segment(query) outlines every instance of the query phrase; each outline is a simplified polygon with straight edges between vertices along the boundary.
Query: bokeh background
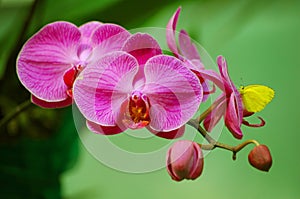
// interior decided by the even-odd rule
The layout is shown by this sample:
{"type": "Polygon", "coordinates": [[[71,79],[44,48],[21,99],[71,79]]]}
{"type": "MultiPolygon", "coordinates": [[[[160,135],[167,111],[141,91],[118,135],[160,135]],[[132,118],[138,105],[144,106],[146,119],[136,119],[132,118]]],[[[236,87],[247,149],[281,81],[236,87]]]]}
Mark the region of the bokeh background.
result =
{"type": "MultiPolygon", "coordinates": [[[[194,181],[184,181],[179,183],[172,181],[164,169],[144,174],[133,174],[123,173],[109,168],[97,161],[82,145],[74,126],[71,108],[56,110],[46,110],[36,107],[31,107],[8,124],[0,133],[0,198],[55,198],[76,199],[155,198],[242,198],[299,198],[300,175],[299,144],[300,135],[298,125],[299,115],[300,30],[300,0],[277,0],[269,1],[247,0],[238,1],[230,0],[190,0],[184,1],[168,0],[162,1],[106,0],[0,0],[0,96],[1,118],[23,101],[29,98],[29,94],[19,83],[15,73],[15,59],[22,45],[30,36],[47,23],[59,20],[66,20],[78,25],[91,20],[117,23],[129,29],[144,27],[165,27],[169,19],[178,7],[183,6],[178,26],[187,30],[194,40],[198,41],[213,58],[221,54],[227,58],[229,65],[229,72],[236,85],[263,84],[272,87],[276,93],[274,100],[260,114],[267,122],[265,127],[257,129],[243,127],[245,139],[255,139],[269,146],[273,157],[273,165],[269,173],[260,172],[249,165],[247,156],[252,147],[248,147],[239,153],[236,161],[231,160],[231,153],[217,148],[205,158],[205,166],[202,176],[194,181]]],[[[233,145],[238,143],[225,128],[219,140],[233,145]]],[[[122,143],[133,147],[132,143],[122,143]]],[[[144,147],[139,143],[136,147],[144,147]]]]}

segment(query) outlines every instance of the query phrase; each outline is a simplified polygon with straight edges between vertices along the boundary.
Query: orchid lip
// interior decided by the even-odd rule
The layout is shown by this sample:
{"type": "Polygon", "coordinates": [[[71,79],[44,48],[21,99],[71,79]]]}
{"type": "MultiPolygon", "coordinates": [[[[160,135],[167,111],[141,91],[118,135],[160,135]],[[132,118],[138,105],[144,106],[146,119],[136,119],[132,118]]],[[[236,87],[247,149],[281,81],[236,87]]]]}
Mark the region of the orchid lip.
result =
{"type": "Polygon", "coordinates": [[[150,104],[148,99],[146,95],[139,91],[133,91],[129,99],[129,100],[125,114],[125,118],[123,119],[123,123],[129,128],[133,129],[137,129],[142,128],[146,126],[150,123],[150,118],[149,114],[150,104]]]}
{"type": "Polygon", "coordinates": [[[68,96],[72,98],[73,97],[73,93],[72,90],[74,82],[77,77],[82,70],[83,70],[84,66],[80,64],[79,64],[75,66],[74,66],[65,72],[65,73],[63,77],[64,82],[67,87],[67,91],[66,92],[68,96]]]}
{"type": "Polygon", "coordinates": [[[258,117],[258,118],[260,121],[260,123],[252,124],[247,121],[244,119],[243,119],[242,123],[247,126],[250,127],[260,127],[264,126],[266,122],[265,121],[262,117],[258,117]]]}

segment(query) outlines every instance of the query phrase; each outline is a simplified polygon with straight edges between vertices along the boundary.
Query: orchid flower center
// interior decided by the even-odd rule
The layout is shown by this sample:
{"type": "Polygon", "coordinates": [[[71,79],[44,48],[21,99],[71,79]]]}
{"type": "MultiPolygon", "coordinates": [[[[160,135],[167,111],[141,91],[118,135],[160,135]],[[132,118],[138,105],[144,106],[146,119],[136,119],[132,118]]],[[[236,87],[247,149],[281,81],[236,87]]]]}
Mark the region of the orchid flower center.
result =
{"type": "Polygon", "coordinates": [[[129,100],[128,107],[126,115],[126,119],[124,121],[125,124],[127,124],[128,128],[135,129],[143,128],[143,127],[147,126],[150,122],[149,111],[150,105],[147,96],[143,94],[139,91],[134,91],[131,95],[129,100]]]}
{"type": "Polygon", "coordinates": [[[81,64],[77,64],[79,65],[74,66],[65,72],[64,76],[63,77],[64,83],[65,83],[67,87],[67,91],[66,91],[68,96],[72,98],[73,94],[72,92],[73,84],[76,78],[83,69],[83,66],[81,64]]]}
{"type": "Polygon", "coordinates": [[[77,52],[77,57],[78,57],[80,61],[74,66],[65,72],[64,76],[63,77],[65,85],[66,83],[67,89],[67,95],[72,98],[73,94],[72,92],[73,84],[76,78],[79,74],[85,67],[92,54],[93,49],[90,45],[84,44],[82,44],[78,47],[77,52]]]}
{"type": "Polygon", "coordinates": [[[78,47],[77,51],[77,55],[79,59],[79,60],[84,61],[85,61],[89,60],[92,55],[93,49],[90,45],[86,44],[82,44],[78,47]]]}

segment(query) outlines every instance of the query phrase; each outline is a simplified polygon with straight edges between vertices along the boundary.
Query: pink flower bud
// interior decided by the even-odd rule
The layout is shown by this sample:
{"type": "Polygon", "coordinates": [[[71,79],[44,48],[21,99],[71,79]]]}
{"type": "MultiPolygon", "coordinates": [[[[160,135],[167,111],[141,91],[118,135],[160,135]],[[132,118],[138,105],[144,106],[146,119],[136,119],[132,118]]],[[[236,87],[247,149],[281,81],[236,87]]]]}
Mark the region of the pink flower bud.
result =
{"type": "Polygon", "coordinates": [[[180,181],[184,179],[191,179],[193,180],[200,176],[202,172],[203,168],[203,156],[202,151],[200,147],[197,143],[187,140],[181,140],[177,142],[176,142],[172,145],[168,151],[167,156],[167,170],[172,179],[176,181],[180,181]]]}
{"type": "Polygon", "coordinates": [[[269,150],[267,146],[265,145],[257,145],[259,146],[255,146],[253,150],[249,153],[248,158],[250,164],[254,167],[262,171],[269,171],[269,170],[272,165],[272,158],[269,150]]]}

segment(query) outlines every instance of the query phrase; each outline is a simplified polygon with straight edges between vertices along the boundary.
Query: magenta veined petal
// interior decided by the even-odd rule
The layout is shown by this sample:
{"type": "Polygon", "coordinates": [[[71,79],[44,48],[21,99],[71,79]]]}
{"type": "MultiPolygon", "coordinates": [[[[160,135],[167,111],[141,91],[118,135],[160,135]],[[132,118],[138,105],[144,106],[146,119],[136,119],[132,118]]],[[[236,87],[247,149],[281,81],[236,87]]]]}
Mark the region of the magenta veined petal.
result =
{"type": "Polygon", "coordinates": [[[56,102],[49,102],[41,100],[36,97],[32,95],[31,98],[31,102],[34,104],[39,106],[43,108],[63,108],[68,106],[72,104],[73,103],[73,99],[70,97],[69,97],[66,99],[62,101],[56,102]]]}
{"type": "Polygon", "coordinates": [[[113,126],[119,123],[118,120],[122,105],[127,99],[132,90],[132,82],[138,70],[138,64],[135,58],[129,54],[121,51],[117,51],[112,53],[111,53],[104,56],[96,62],[90,65],[84,70],[76,80],[74,84],[74,99],[79,109],[86,119],[98,124],[105,126],[113,126]]]}
{"type": "Polygon", "coordinates": [[[156,55],[162,54],[162,51],[158,43],[151,35],[144,33],[136,33],[128,38],[123,47],[122,46],[122,51],[123,51],[127,52],[135,57],[138,61],[139,65],[144,65],[148,59],[156,55]]]}
{"type": "Polygon", "coordinates": [[[175,139],[183,136],[185,131],[185,125],[183,125],[183,126],[177,129],[167,132],[159,132],[154,130],[149,127],[147,128],[150,132],[159,137],[167,139],[175,139]]]}
{"type": "Polygon", "coordinates": [[[125,42],[131,34],[125,29],[122,27],[118,25],[114,24],[107,24],[107,23],[98,27],[94,32],[91,39],[93,44],[95,48],[93,54],[93,59],[96,60],[104,55],[113,51],[121,50],[121,49],[125,42]]]}
{"type": "Polygon", "coordinates": [[[86,123],[88,129],[93,132],[97,134],[108,135],[113,135],[118,134],[126,130],[126,129],[123,125],[122,127],[117,125],[113,126],[103,126],[87,120],[86,123]]]}
{"type": "Polygon", "coordinates": [[[66,70],[72,67],[72,65],[78,61],[77,52],[77,48],[80,42],[81,34],[76,26],[67,22],[56,22],[47,25],[44,27],[26,42],[19,54],[17,61],[17,72],[21,82],[33,95],[42,100],[49,102],[57,102],[66,100],[68,96],[66,92],[67,88],[63,80],[63,76],[66,70]]]}
{"type": "Polygon", "coordinates": [[[231,82],[230,78],[228,74],[227,62],[226,61],[224,57],[222,56],[218,56],[217,58],[217,62],[219,69],[221,75],[226,81],[231,82]]]}
{"type": "Polygon", "coordinates": [[[85,43],[90,43],[90,41],[95,30],[100,27],[100,26],[104,24],[103,23],[96,21],[90,21],[92,22],[88,22],[80,26],[79,29],[81,33],[82,37],[82,41],[80,42],[85,43]]]}
{"type": "Polygon", "coordinates": [[[238,111],[239,112],[236,102],[234,94],[232,93],[229,100],[227,104],[227,109],[225,115],[225,123],[228,129],[229,129],[233,136],[237,138],[237,139],[241,139],[243,135],[241,129],[242,120],[240,120],[238,111]]]}
{"type": "Polygon", "coordinates": [[[205,119],[204,118],[203,124],[205,129],[209,132],[213,131],[212,130],[217,124],[220,120],[222,116],[224,116],[226,109],[226,102],[225,95],[223,94],[221,94],[216,100],[214,103],[216,104],[216,107],[212,110],[210,114],[209,113],[205,119]]]}
{"type": "Polygon", "coordinates": [[[174,55],[178,57],[179,55],[179,53],[176,42],[175,33],[178,19],[181,9],[181,7],[179,7],[173,15],[169,21],[167,25],[166,35],[167,43],[170,49],[173,53],[174,55]]]}
{"type": "Polygon", "coordinates": [[[222,79],[216,72],[212,70],[202,69],[194,70],[196,69],[191,69],[198,77],[203,88],[203,93],[204,95],[202,100],[203,102],[207,100],[210,94],[215,92],[215,87],[214,85],[216,85],[222,90],[224,90],[224,87],[222,79]],[[213,83],[213,86],[211,90],[210,91],[210,87],[208,81],[210,81],[213,83]]]}
{"type": "Polygon", "coordinates": [[[194,71],[192,72],[194,72],[198,75],[204,78],[205,79],[209,80],[219,87],[222,90],[224,90],[224,85],[222,80],[220,76],[221,75],[218,75],[215,71],[208,69],[199,69],[194,71]]]}
{"type": "Polygon", "coordinates": [[[201,85],[197,76],[186,67],[183,62],[174,57],[165,55],[159,55],[149,59],[144,68],[146,82],[143,91],[148,97],[151,105],[150,114],[151,121],[149,125],[153,130],[164,132],[174,130],[185,124],[188,120],[192,118],[198,109],[203,96],[203,91],[201,85]]]}
{"type": "Polygon", "coordinates": [[[179,34],[178,41],[179,41],[179,45],[181,52],[182,55],[189,60],[199,60],[200,62],[200,58],[199,53],[195,45],[191,41],[191,39],[187,32],[185,30],[181,30],[179,34]]]}
{"type": "Polygon", "coordinates": [[[191,38],[185,30],[181,30],[179,33],[179,48],[177,47],[175,35],[176,27],[178,19],[181,10],[180,6],[173,15],[167,25],[167,32],[166,30],[167,38],[167,43],[174,55],[184,62],[186,66],[191,70],[196,73],[200,80],[203,88],[204,94],[203,101],[206,100],[210,93],[209,87],[207,83],[206,78],[214,83],[223,90],[224,88],[222,78],[213,71],[209,70],[205,70],[203,63],[201,61],[199,53],[194,43],[192,43],[191,38]]]}
{"type": "Polygon", "coordinates": [[[96,21],[90,21],[92,22],[88,22],[80,26],[79,29],[81,33],[82,37],[81,38],[81,44],[78,48],[77,54],[81,61],[85,64],[86,64],[88,59],[89,61],[91,56],[92,56],[93,48],[91,42],[92,44],[92,37],[94,33],[103,23],[96,21]]]}
{"type": "Polygon", "coordinates": [[[230,96],[230,98],[234,98],[228,100],[234,101],[235,105],[233,108],[237,111],[233,113],[235,113],[238,120],[237,120],[240,126],[241,123],[243,118],[243,106],[241,97],[239,92],[232,81],[231,80],[228,74],[228,70],[227,63],[224,57],[222,56],[218,56],[217,61],[221,76],[223,77],[223,81],[224,89],[226,93],[227,97],[230,96]]]}
{"type": "Polygon", "coordinates": [[[230,78],[228,74],[228,70],[227,63],[224,57],[222,56],[218,56],[217,58],[217,62],[219,69],[221,77],[222,77],[224,89],[227,94],[231,94],[229,93],[234,92],[237,94],[239,94],[236,92],[238,92],[236,88],[230,78]]]}
{"type": "Polygon", "coordinates": [[[240,119],[238,120],[241,121],[243,120],[243,104],[242,99],[239,92],[235,86],[233,85],[234,86],[233,89],[234,96],[235,96],[236,103],[235,107],[236,105],[237,113],[238,115],[236,116],[240,119]]]}

